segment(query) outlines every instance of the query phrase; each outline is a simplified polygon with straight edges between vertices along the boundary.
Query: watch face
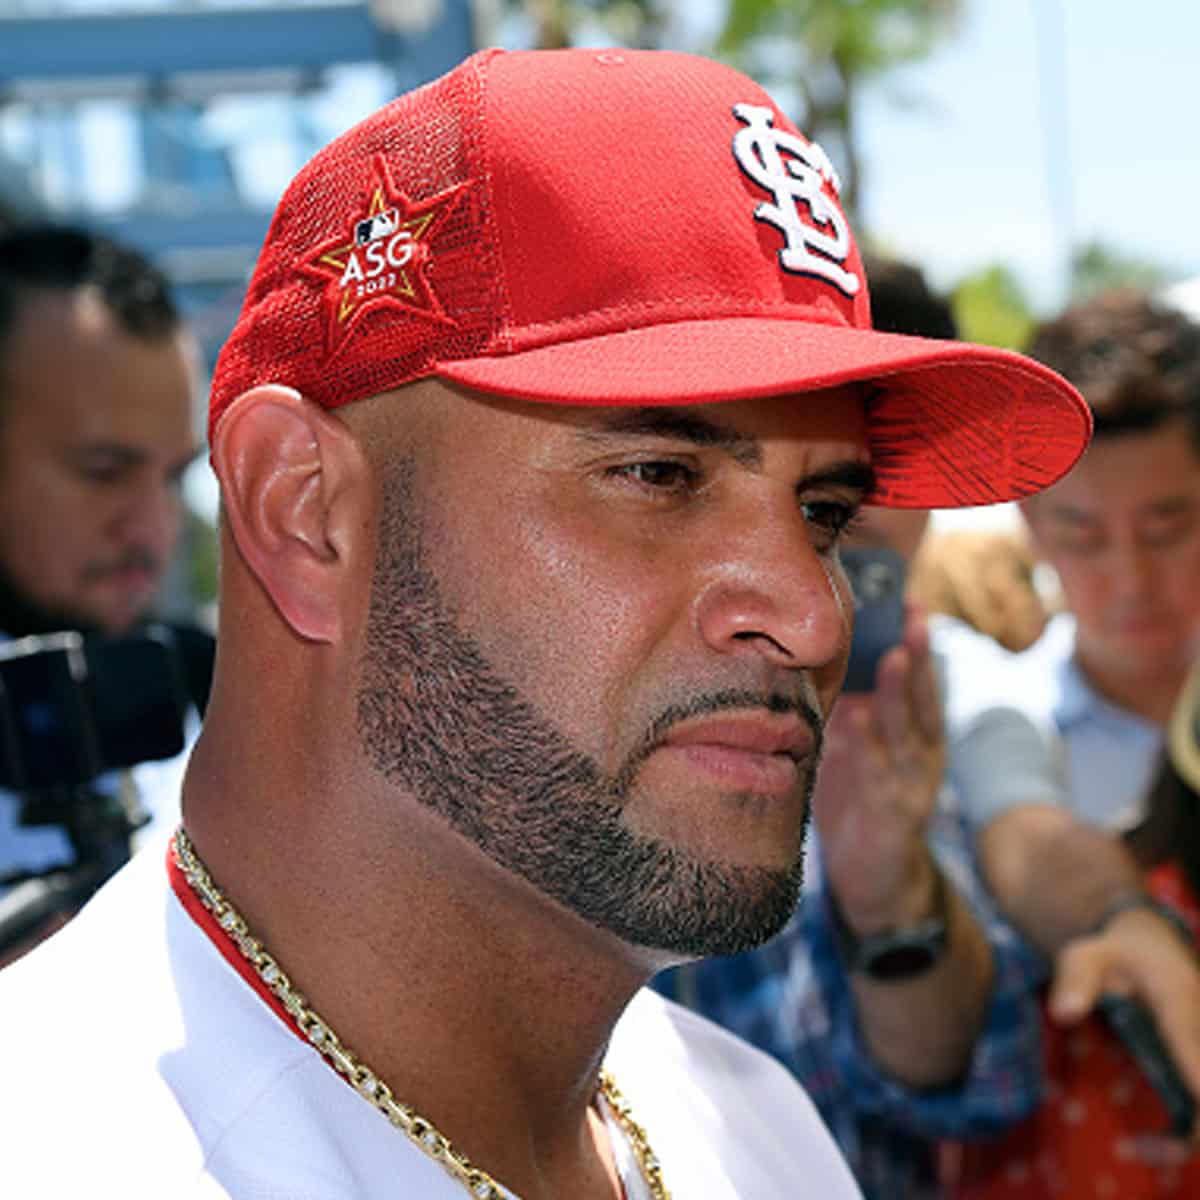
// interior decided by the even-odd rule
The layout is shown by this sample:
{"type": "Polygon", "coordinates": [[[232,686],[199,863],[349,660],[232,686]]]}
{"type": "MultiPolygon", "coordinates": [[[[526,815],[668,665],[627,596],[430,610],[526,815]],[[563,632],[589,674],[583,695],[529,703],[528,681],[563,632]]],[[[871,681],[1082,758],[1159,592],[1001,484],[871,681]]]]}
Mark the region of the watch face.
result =
{"type": "Polygon", "coordinates": [[[903,979],[918,975],[932,968],[941,956],[944,943],[940,944],[935,940],[904,941],[862,957],[860,969],[871,978],[882,981],[903,979]]]}
{"type": "Polygon", "coordinates": [[[948,947],[947,904],[946,883],[941,871],[935,868],[935,915],[908,927],[892,929],[860,937],[853,932],[843,918],[835,896],[830,894],[830,909],[833,935],[840,954],[848,969],[879,981],[901,980],[917,976],[933,967],[944,955],[948,947]]]}

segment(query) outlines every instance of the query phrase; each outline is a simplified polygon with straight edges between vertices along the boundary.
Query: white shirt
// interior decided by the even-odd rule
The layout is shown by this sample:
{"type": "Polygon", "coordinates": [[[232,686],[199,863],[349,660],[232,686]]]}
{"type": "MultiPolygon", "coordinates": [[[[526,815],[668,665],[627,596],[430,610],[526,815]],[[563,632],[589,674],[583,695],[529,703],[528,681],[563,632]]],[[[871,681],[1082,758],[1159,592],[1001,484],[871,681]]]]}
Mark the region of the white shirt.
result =
{"type": "MultiPolygon", "coordinates": [[[[398,1200],[463,1200],[468,1192],[349,1087],[314,1049],[300,1041],[231,967],[180,904],[166,881],[163,846],[139,855],[111,881],[69,926],[0,976],[0,1026],[7,1031],[0,1084],[0,1195],[125,1200],[398,1200]]],[[[606,1062],[658,1156],[672,1200],[855,1200],[861,1194],[807,1097],[784,1068],[715,1025],[645,990],[636,996],[616,1027],[606,1062]]]]}
{"type": "Polygon", "coordinates": [[[1031,715],[1061,736],[1069,806],[1080,819],[1114,832],[1122,832],[1137,826],[1146,817],[1145,804],[1160,763],[1165,734],[1162,727],[1106,700],[1092,689],[1074,660],[1076,624],[1071,616],[1064,614],[1054,617],[1036,643],[1013,660],[1022,686],[1013,699],[1031,715]]]}
{"type": "Polygon", "coordinates": [[[945,812],[960,813],[971,827],[979,829],[1012,806],[1032,803],[1055,804],[1064,800],[1057,739],[1045,721],[1031,712],[1026,700],[1032,688],[1019,669],[1019,660],[989,637],[956,620],[936,614],[930,618],[930,639],[943,702],[947,757],[941,804],[945,812]]]}

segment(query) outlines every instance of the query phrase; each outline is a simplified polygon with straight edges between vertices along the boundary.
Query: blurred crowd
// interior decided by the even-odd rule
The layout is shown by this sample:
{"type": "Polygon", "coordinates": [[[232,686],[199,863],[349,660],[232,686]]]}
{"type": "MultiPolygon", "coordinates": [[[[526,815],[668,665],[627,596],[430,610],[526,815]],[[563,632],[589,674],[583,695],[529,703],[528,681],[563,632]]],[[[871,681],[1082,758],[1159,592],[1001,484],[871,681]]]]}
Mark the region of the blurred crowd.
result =
{"type": "MultiPolygon", "coordinates": [[[[1200,1090],[1194,945],[1197,929],[1196,684],[1189,688],[1200,618],[1200,332],[1187,316],[1143,292],[1120,289],[1072,307],[1039,327],[1031,353],[1079,386],[1095,420],[1092,446],[1065,480],[1022,505],[1020,527],[927,530],[924,515],[872,509],[847,544],[892,551],[907,565],[908,627],[900,647],[881,658],[872,695],[843,695],[833,718],[818,779],[805,899],[789,928],[760,951],[683,967],[658,985],[771,1051],[803,1079],[852,1164],[866,1195],[975,1198],[1192,1195],[1200,1186],[1191,1098],[1200,1090]],[[892,1038],[881,1037],[873,1008],[890,1012],[892,1038]],[[930,671],[941,712],[927,714],[930,671]]],[[[950,337],[953,315],[907,263],[868,263],[877,328],[950,337]]],[[[861,599],[860,628],[871,628],[871,597],[861,599]]]]}
{"type": "MultiPolygon", "coordinates": [[[[1200,1195],[1200,983],[1194,945],[1200,930],[1200,677],[1194,668],[1200,624],[1200,327],[1148,291],[1116,290],[1071,306],[1040,325],[1028,352],[1077,386],[1093,415],[1093,442],[1065,479],[1021,505],[1019,523],[968,530],[928,526],[929,513],[870,508],[845,543],[887,587],[859,590],[860,651],[869,658],[866,683],[841,698],[829,726],[815,793],[804,899],[788,927],[760,950],[674,969],[654,985],[773,1054],[804,1082],[870,1200],[1033,1200],[1200,1195]]],[[[37,226],[0,237],[0,620],[11,696],[30,661],[47,664],[42,702],[69,714],[102,694],[103,679],[72,694],[54,656],[81,652],[98,675],[112,642],[139,638],[161,648],[171,735],[149,758],[104,744],[77,775],[25,787],[39,768],[10,751],[22,717],[9,711],[7,786],[0,791],[0,963],[12,961],[60,926],[150,830],[177,820],[178,777],[204,708],[213,644],[201,630],[161,621],[154,605],[180,529],[180,476],[200,450],[194,430],[201,364],[162,275],[138,253],[81,229],[37,226]],[[79,633],[81,650],[64,649],[62,631],[79,633]]],[[[913,265],[880,259],[867,263],[877,329],[952,339],[953,314],[913,265]]],[[[94,739],[106,713],[80,717],[94,739]]]]}

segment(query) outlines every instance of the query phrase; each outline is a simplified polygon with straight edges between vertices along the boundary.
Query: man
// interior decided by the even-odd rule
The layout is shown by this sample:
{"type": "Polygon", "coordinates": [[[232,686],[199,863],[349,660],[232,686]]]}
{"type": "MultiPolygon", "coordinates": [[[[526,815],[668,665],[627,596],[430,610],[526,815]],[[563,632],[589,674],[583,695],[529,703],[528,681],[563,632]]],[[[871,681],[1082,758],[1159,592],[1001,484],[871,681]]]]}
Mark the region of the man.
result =
{"type": "MultiPolygon", "coordinates": [[[[78,228],[39,225],[0,236],[0,636],[9,639],[64,630],[110,635],[125,634],[149,614],[180,529],[180,477],[197,452],[192,407],[198,364],[197,350],[170,297],[164,276],[137,252],[78,228]]],[[[76,854],[62,826],[20,824],[21,799],[11,792],[0,790],[0,878],[72,863],[76,854]]],[[[139,776],[144,804],[177,815],[178,770],[164,782],[156,765],[139,776]]]]}
{"type": "MultiPolygon", "coordinates": [[[[1195,658],[1200,624],[1200,594],[1195,586],[1200,557],[1200,329],[1184,314],[1137,291],[1116,291],[1079,304],[1038,329],[1032,348],[1037,357],[1061,370],[1079,386],[1093,414],[1097,438],[1079,464],[1040,501],[1021,505],[1038,555],[1055,568],[1061,586],[1064,613],[1053,618],[1041,638],[1017,659],[1022,704],[1061,737],[1065,753],[1068,811],[1092,829],[1094,847],[1112,842],[1111,834],[1125,834],[1142,861],[1154,847],[1139,845],[1149,817],[1148,802],[1163,750],[1165,727],[1195,658]]],[[[1052,879],[1079,882],[1078,867],[1090,853],[1080,842],[1068,857],[1058,833],[1068,824],[1063,809],[1005,817],[1028,826],[1020,835],[993,821],[983,841],[997,877],[1032,898],[1052,879]],[[1039,852],[1019,856],[1013,848],[1028,843],[1034,822],[1040,827],[1039,852]]],[[[1059,883],[1056,913],[1061,924],[1077,919],[1096,899],[1084,888],[1059,883]]],[[[1157,988],[1165,1000],[1172,984],[1160,977],[1157,988]]]]}
{"type": "MultiPolygon", "coordinates": [[[[1024,688],[1009,655],[958,622],[934,617],[927,633],[914,613],[904,645],[882,659],[874,693],[846,695],[829,723],[814,810],[820,838],[800,910],[782,934],[760,949],[731,959],[692,963],[655,984],[779,1058],[806,1084],[868,1197],[911,1198],[940,1196],[935,1140],[993,1134],[1032,1112],[1042,1095],[1036,1004],[1044,969],[996,912],[996,904],[1054,964],[1056,1010],[1075,1021],[1109,988],[1131,986],[1156,1008],[1193,1089],[1200,1091],[1200,1038],[1191,1017],[1200,999],[1200,979],[1193,956],[1170,921],[1149,910],[1133,860],[1121,845],[1070,815],[1050,742],[1020,704],[1024,688]],[[1072,863],[1070,875],[1022,887],[1009,863],[1072,863]],[[967,839],[958,813],[972,818],[967,839]]],[[[955,337],[952,313],[909,265],[878,259],[868,264],[876,329],[955,337]]],[[[924,537],[927,512],[870,507],[855,522],[846,544],[888,550],[911,563],[924,537]]]]}
{"type": "Polygon", "coordinates": [[[1182,313],[1136,291],[1116,291],[1075,306],[1039,329],[1031,349],[1077,382],[1093,412],[1097,440],[1079,465],[1042,500],[1021,506],[1038,554],[1056,570],[1065,610],[1021,661],[1027,678],[1045,686],[1053,719],[1066,741],[1072,805],[1086,820],[1121,831],[1137,825],[1162,743],[1163,730],[1196,655],[1200,621],[1200,415],[1200,329],[1182,313]]]}
{"type": "MultiPolygon", "coordinates": [[[[1123,934],[1147,984],[1143,991],[1193,1097],[1198,1091],[1188,1044],[1196,1040],[1200,997],[1157,954],[1148,936],[1157,921],[1146,892],[1195,920],[1193,800],[1163,766],[1165,730],[1195,659],[1200,603],[1195,584],[1200,550],[1200,330],[1186,316],[1138,291],[1121,290],[1079,303],[1037,329],[1032,352],[1076,382],[1093,413],[1096,437],[1079,464],[1043,497],[1022,506],[1038,554],[1058,573],[1064,609],[1035,644],[1017,658],[1012,700],[1060,737],[1067,784],[1063,804],[990,813],[967,811],[995,886],[1023,899],[1021,922],[1052,945],[1103,907],[1115,914],[1108,926],[1123,934]],[[1124,869],[1132,881],[1125,897],[1106,904],[1096,887],[1095,864],[1125,845],[1124,869]]],[[[1122,1195],[1192,1194],[1200,1175],[1194,1146],[1158,1133],[1168,1123],[1165,1108],[1150,1096],[1142,1108],[1118,1072],[1138,1078],[1105,1029],[1052,1030],[1046,1058],[1057,1100],[996,1147],[965,1150],[962,1196],[1016,1194],[998,1185],[1004,1167],[1032,1159],[1051,1165],[1054,1180],[1041,1173],[1023,1182],[1021,1195],[1074,1194],[1093,1183],[1122,1195]],[[1073,1109],[1082,1098],[1088,1107],[1090,1137],[1059,1149],[1073,1109]]],[[[1066,943],[1058,962],[1094,977],[1094,938],[1066,943]]]]}
{"type": "Polygon", "coordinates": [[[849,597],[837,555],[840,535],[862,502],[968,503],[1025,493],[1061,475],[1083,449],[1088,426],[1075,394],[1051,373],[1008,354],[872,334],[862,271],[827,162],[750,80],[716,63],[663,52],[485,53],[380,111],[318,154],[287,190],[213,384],[210,443],[224,498],[223,612],[213,697],[183,790],[184,828],[170,849],[171,896],[160,868],[141,855],[69,928],[0,979],[0,1014],[41,1050],[8,1058],[0,1108],[8,1178],[131,1195],[519,1197],[849,1197],[858,1193],[806,1098],[779,1065],[640,987],[661,966],[757,943],[786,921],[798,894],[809,783],[849,648],[849,597]],[[107,1096],[69,1129],[28,1115],[61,1098],[61,1072],[107,1096]],[[47,998],[72,996],[88,980],[88,1029],[58,1019],[43,1043],[47,998]]]}
{"type": "Polygon", "coordinates": [[[174,548],[180,524],[179,482],[197,450],[191,408],[198,365],[194,340],[184,328],[160,273],[137,252],[70,227],[40,227],[8,233],[0,239],[0,625],[11,637],[71,628],[123,634],[148,612],[174,548]]]}
{"type": "MultiPolygon", "coordinates": [[[[1109,907],[1092,871],[1099,855],[1115,863],[1113,833],[1129,832],[1141,823],[1163,746],[1163,729],[1192,663],[1200,624],[1200,595],[1195,586],[1200,555],[1200,330],[1183,315],[1136,292],[1115,292],[1081,304],[1038,329],[1032,352],[1078,384],[1094,416],[1096,439],[1079,464],[1044,496],[1021,505],[1039,557],[1056,568],[1066,612],[1053,618],[1040,639],[1016,659],[1015,703],[1063,738],[1067,791],[1064,804],[1007,810],[967,809],[992,886],[1016,906],[1014,917],[1046,949],[1055,950],[1109,907]]],[[[1136,868],[1126,855],[1134,911],[1127,912],[1132,943],[1136,925],[1153,917],[1137,909],[1136,868]]],[[[1173,986],[1171,973],[1160,974],[1149,999],[1166,1001],[1173,986]]],[[[1195,1024],[1159,1013],[1173,1034],[1195,1024]]]]}

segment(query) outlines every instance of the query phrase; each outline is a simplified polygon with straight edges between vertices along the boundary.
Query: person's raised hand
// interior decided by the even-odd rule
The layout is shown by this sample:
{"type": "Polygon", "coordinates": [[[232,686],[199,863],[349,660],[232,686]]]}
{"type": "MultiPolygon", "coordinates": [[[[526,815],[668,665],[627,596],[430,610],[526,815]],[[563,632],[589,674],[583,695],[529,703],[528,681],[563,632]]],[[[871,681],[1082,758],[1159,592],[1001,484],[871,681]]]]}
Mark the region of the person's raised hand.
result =
{"type": "MultiPolygon", "coordinates": [[[[1056,956],[1048,1007],[1053,1020],[1073,1025],[1090,1013],[1105,993],[1135,997],[1145,1004],[1154,1018],[1162,1040],[1182,1080],[1194,1098],[1200,1098],[1200,958],[1172,922],[1149,907],[1133,907],[1116,915],[1097,933],[1070,940],[1056,956]]],[[[1185,1138],[1174,1138],[1151,1131],[1130,1140],[1123,1151],[1153,1165],[1168,1165],[1200,1152],[1200,1120],[1185,1138]]]]}
{"type": "Polygon", "coordinates": [[[813,798],[814,821],[820,835],[825,871],[844,917],[859,933],[906,923],[925,917],[934,898],[934,868],[924,841],[941,785],[945,759],[941,703],[930,652],[927,622],[922,612],[909,608],[903,641],[881,658],[874,693],[842,695],[826,727],[823,754],[813,798]]]}

